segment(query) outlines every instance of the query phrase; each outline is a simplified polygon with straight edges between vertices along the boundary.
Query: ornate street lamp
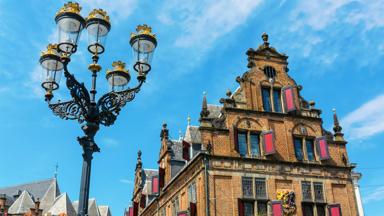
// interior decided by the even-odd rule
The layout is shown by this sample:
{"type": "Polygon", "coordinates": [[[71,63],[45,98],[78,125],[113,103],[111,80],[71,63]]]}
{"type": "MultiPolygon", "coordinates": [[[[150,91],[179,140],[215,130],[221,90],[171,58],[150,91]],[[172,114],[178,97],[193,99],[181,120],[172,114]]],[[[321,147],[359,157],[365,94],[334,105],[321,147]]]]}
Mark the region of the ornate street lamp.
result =
{"type": "Polygon", "coordinates": [[[111,29],[110,18],[104,10],[96,9],[90,12],[88,17],[85,20],[80,14],[81,8],[78,3],[69,2],[60,9],[55,18],[59,34],[59,40],[57,44],[49,44],[46,51],[42,52],[40,59],[40,63],[43,69],[42,86],[46,90],[45,98],[54,114],[63,119],[76,120],[81,124],[81,127],[85,135],[77,139],[83,149],[83,162],[80,192],[78,215],[87,215],[92,155],[100,150],[94,140],[95,135],[99,129],[100,124],[106,126],[112,125],[115,121],[122,107],[128,102],[132,101],[146,79],[147,74],[151,69],[150,65],[153,53],[157,45],[157,40],[150,27],[146,25],[138,25],[136,33],[132,33],[130,41],[131,46],[135,55],[134,69],[137,73],[138,84],[132,88],[127,87],[131,77],[130,73],[125,67],[125,63],[121,61],[112,62],[113,69],[106,72],[106,79],[111,87],[111,91],[103,95],[96,102],[96,84],[97,74],[101,71],[101,67],[98,63],[99,57],[105,50],[105,42],[108,34],[111,29]],[[92,62],[88,67],[92,75],[92,83],[89,92],[84,83],[79,82],[75,79],[74,75],[69,72],[68,67],[71,57],[77,50],[77,46],[81,32],[85,27],[88,33],[88,50],[92,55],[92,62]],[[63,71],[66,79],[66,84],[72,98],[70,101],[51,103],[53,96],[53,92],[59,88],[60,78],[63,71]]]}

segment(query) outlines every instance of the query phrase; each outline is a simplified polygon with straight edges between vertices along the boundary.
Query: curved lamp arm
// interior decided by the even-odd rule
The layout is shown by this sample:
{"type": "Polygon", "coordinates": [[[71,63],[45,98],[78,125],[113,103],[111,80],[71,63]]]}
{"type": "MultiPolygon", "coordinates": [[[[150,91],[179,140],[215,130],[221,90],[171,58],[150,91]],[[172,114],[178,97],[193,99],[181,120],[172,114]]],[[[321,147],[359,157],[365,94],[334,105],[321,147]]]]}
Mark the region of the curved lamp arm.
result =
{"type": "Polygon", "coordinates": [[[69,90],[74,102],[84,111],[83,113],[87,112],[90,106],[90,96],[88,92],[88,91],[84,85],[84,83],[80,83],[75,79],[74,75],[69,73],[67,66],[70,60],[68,57],[62,57],[62,61],[64,65],[64,74],[66,78],[66,83],[67,87],[69,90]]]}
{"type": "Polygon", "coordinates": [[[99,112],[99,122],[105,126],[109,126],[113,124],[117,117],[121,108],[125,106],[126,103],[131,101],[135,98],[135,94],[139,92],[142,85],[145,81],[144,79],[139,81],[139,83],[136,87],[132,88],[128,88],[127,90],[114,92],[114,91],[108,93],[104,95],[99,99],[97,103],[97,107],[99,112]]]}

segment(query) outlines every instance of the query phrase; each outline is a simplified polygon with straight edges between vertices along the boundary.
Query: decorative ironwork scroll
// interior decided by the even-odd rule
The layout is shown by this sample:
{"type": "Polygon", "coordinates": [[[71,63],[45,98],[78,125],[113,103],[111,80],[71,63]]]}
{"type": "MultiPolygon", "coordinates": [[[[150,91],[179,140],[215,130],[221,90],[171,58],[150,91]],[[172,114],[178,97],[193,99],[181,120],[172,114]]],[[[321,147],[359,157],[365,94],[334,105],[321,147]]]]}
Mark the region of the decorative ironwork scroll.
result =
{"type": "Polygon", "coordinates": [[[71,101],[55,103],[56,104],[49,104],[49,108],[53,111],[53,113],[63,119],[68,120],[66,119],[73,120],[77,120],[81,123],[84,121],[83,110],[74,100],[71,100],[71,101]]]}

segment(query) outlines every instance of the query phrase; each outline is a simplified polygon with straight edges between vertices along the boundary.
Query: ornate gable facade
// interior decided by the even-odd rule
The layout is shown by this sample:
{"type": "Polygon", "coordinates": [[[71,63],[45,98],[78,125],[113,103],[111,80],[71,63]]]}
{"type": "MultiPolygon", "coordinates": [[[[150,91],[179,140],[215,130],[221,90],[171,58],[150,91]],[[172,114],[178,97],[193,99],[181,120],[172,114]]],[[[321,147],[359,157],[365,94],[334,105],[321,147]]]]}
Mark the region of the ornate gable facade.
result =
{"type": "MultiPolygon", "coordinates": [[[[157,215],[161,216],[188,215],[313,215],[321,216],[326,215],[358,215],[356,195],[351,175],[355,164],[350,163],[346,148],[347,143],[344,139],[341,126],[334,111],[334,134],[323,128],[320,110],[315,107],[315,102],[305,100],[301,93],[303,87],[299,85],[289,75],[287,56],[269,45],[268,34],[262,34],[263,43],[256,49],[249,49],[246,53],[248,57],[248,71],[235,79],[240,85],[233,93],[229,91],[220,101],[221,105],[209,105],[204,95],[198,128],[188,125],[186,132],[186,139],[177,141],[182,149],[183,163],[176,159],[172,146],[176,141],[169,140],[166,124],[161,131],[161,148],[159,160],[158,191],[155,198],[134,210],[125,212],[129,215],[157,215]]],[[[139,202],[140,198],[134,193],[134,202],[139,202]]],[[[138,190],[136,184],[134,191],[138,190]]]]}

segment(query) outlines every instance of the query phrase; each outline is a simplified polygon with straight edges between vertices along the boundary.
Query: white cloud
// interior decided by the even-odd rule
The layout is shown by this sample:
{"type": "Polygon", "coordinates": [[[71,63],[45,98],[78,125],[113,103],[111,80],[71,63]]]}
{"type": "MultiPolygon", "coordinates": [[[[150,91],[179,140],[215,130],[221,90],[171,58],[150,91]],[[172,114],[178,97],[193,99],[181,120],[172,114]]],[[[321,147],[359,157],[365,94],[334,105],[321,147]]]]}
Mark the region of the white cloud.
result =
{"type": "Polygon", "coordinates": [[[316,30],[320,30],[324,28],[331,23],[337,20],[337,16],[336,14],[338,9],[343,6],[349,2],[348,0],[326,0],[322,1],[302,1],[292,13],[291,15],[291,19],[294,20],[294,24],[291,27],[290,31],[295,31],[301,28],[306,25],[311,27],[316,30]]]}
{"type": "Polygon", "coordinates": [[[119,182],[126,184],[133,184],[135,183],[131,180],[125,179],[120,179],[119,182]]]}
{"type": "Polygon", "coordinates": [[[346,132],[351,136],[348,138],[352,140],[357,139],[363,139],[368,138],[374,135],[384,132],[384,95],[380,95],[375,98],[367,102],[355,110],[350,113],[345,117],[341,121],[344,127],[346,132]]]}
{"type": "Polygon", "coordinates": [[[384,26],[384,2],[375,0],[325,0],[323,1],[302,1],[292,13],[291,18],[293,24],[290,29],[291,31],[295,31],[305,26],[309,26],[315,30],[323,30],[329,25],[338,22],[342,23],[345,22],[354,25],[356,25],[362,22],[368,30],[376,27],[380,27],[384,26]],[[347,11],[340,12],[342,7],[349,5],[356,4],[356,9],[352,8],[347,11]]]}
{"type": "Polygon", "coordinates": [[[346,16],[346,21],[352,24],[357,24],[361,22],[364,23],[366,30],[369,30],[373,28],[379,27],[383,27],[384,25],[384,1],[370,0],[366,0],[364,1],[360,0],[359,3],[359,9],[348,14],[347,18],[346,16]]]}
{"type": "Polygon", "coordinates": [[[175,41],[175,45],[179,47],[198,47],[204,49],[210,48],[214,41],[224,35],[230,32],[243,23],[251,16],[254,9],[263,1],[259,0],[240,0],[204,1],[183,1],[169,0],[164,2],[164,6],[158,17],[161,22],[168,25],[172,24],[176,24],[181,30],[175,41]]]}
{"type": "Polygon", "coordinates": [[[82,11],[84,11],[83,15],[86,16],[91,10],[100,8],[106,11],[111,18],[113,18],[111,22],[115,22],[120,20],[125,19],[132,14],[132,13],[136,7],[137,1],[135,0],[84,0],[80,0],[79,3],[83,6],[84,10],[82,11]]]}
{"type": "Polygon", "coordinates": [[[384,186],[381,186],[376,188],[367,195],[363,197],[363,202],[366,203],[378,201],[384,200],[384,186]]]}

